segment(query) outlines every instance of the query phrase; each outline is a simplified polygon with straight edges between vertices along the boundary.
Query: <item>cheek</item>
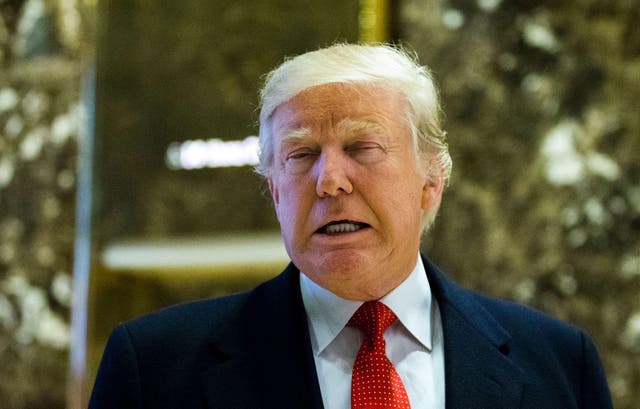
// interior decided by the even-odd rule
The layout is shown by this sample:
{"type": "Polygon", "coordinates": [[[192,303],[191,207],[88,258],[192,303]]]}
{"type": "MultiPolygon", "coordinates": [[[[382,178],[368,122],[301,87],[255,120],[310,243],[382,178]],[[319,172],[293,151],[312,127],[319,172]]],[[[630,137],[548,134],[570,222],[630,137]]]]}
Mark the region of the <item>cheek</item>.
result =
{"type": "Polygon", "coordinates": [[[379,200],[384,203],[395,225],[409,226],[415,223],[415,220],[421,218],[422,206],[422,189],[418,188],[407,188],[405,189],[396,189],[392,192],[384,192],[379,196],[379,200]],[[402,218],[398,216],[403,215],[402,218]]]}
{"type": "Polygon", "coordinates": [[[299,217],[303,202],[302,200],[303,196],[295,189],[287,189],[287,187],[280,188],[279,196],[279,200],[277,204],[275,204],[276,214],[281,225],[285,225],[294,224],[296,219],[299,217]]]}
{"type": "Polygon", "coordinates": [[[409,173],[396,172],[386,182],[387,189],[381,193],[390,201],[404,203],[406,206],[410,204],[420,206],[422,197],[423,183],[421,179],[409,173]]]}

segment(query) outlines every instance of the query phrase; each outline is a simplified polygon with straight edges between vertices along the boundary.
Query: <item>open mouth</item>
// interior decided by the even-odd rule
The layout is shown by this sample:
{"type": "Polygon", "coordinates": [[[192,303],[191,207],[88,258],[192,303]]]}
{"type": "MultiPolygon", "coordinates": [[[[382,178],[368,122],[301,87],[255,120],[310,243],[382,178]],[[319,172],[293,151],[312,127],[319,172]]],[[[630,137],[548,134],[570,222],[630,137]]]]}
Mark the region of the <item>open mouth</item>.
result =
{"type": "Polygon", "coordinates": [[[316,231],[318,233],[332,235],[337,234],[348,233],[352,233],[371,226],[367,225],[369,224],[347,220],[340,220],[331,222],[323,226],[316,231]]]}

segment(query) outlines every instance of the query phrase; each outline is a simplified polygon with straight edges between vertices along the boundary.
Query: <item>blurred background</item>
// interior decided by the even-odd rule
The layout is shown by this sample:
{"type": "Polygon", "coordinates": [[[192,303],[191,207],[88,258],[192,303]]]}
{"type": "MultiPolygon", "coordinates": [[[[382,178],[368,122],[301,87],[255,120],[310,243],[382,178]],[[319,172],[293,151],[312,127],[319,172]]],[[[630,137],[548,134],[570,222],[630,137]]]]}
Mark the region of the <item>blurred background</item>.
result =
{"type": "Polygon", "coordinates": [[[168,304],[244,290],[278,273],[287,261],[265,185],[254,173],[257,95],[262,75],[290,56],[338,41],[389,41],[409,46],[432,71],[441,91],[454,170],[437,223],[424,242],[422,250],[464,285],[490,294],[523,302],[588,330],[602,354],[617,409],[636,409],[640,396],[640,92],[640,4],[635,0],[269,0],[246,2],[223,0],[0,0],[0,409],[84,408],[107,336],[116,323],[168,304]]]}

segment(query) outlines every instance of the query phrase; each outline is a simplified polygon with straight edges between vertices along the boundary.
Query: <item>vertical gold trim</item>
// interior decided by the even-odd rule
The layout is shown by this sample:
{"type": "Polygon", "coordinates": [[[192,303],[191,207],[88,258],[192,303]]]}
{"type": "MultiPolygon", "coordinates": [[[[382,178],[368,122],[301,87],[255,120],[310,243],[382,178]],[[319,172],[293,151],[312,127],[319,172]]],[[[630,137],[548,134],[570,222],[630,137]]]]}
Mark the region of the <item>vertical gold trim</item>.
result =
{"type": "Polygon", "coordinates": [[[360,0],[360,4],[359,21],[360,41],[367,43],[387,42],[389,39],[389,0],[360,0]]]}

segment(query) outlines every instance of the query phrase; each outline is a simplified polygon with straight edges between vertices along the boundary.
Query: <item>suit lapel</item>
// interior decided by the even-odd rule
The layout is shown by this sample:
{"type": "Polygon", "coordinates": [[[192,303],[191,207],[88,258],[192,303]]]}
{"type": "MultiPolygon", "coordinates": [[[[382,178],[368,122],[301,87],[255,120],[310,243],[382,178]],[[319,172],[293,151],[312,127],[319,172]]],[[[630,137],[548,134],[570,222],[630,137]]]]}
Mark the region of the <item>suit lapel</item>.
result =
{"type": "Polygon", "coordinates": [[[468,292],[449,281],[439,269],[424,259],[425,265],[433,293],[439,304],[443,326],[444,337],[446,409],[490,408],[494,409],[503,408],[514,409],[519,408],[524,385],[524,376],[522,370],[513,364],[508,355],[510,336],[480,304],[468,292]]]}
{"type": "Polygon", "coordinates": [[[322,401],[314,363],[306,319],[299,288],[298,270],[290,264],[281,275],[260,286],[250,293],[238,314],[238,319],[215,331],[215,337],[211,341],[213,347],[212,352],[219,363],[203,375],[209,408],[235,408],[322,409],[322,401]]]}
{"type": "Polygon", "coordinates": [[[233,314],[230,319],[214,330],[209,340],[211,357],[213,361],[209,369],[202,373],[202,381],[204,398],[208,409],[236,408],[241,409],[259,408],[259,396],[256,392],[257,388],[253,358],[249,353],[250,343],[250,335],[245,327],[236,323],[243,322],[244,310],[242,306],[237,314],[233,314]]]}

